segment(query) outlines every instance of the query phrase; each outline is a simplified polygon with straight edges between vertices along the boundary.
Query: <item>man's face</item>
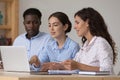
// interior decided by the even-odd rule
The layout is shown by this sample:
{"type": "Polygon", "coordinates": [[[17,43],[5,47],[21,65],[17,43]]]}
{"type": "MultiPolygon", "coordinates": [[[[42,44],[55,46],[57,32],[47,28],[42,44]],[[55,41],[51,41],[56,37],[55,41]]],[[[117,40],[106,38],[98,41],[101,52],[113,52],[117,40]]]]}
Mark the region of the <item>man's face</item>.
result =
{"type": "Polygon", "coordinates": [[[37,35],[39,31],[39,27],[41,23],[40,20],[37,15],[26,15],[23,23],[24,23],[25,29],[27,33],[27,37],[30,38],[37,35]]]}

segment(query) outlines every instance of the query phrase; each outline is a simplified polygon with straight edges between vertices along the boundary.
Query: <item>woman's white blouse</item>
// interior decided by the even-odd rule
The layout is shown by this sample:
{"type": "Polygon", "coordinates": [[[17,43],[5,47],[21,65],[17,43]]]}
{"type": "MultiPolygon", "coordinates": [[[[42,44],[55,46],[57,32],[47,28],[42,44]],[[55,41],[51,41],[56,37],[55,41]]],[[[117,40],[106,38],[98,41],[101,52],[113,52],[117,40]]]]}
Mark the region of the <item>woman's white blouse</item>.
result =
{"type": "Polygon", "coordinates": [[[87,65],[100,67],[100,71],[109,71],[113,72],[113,51],[110,45],[107,41],[108,40],[103,39],[105,38],[94,36],[90,42],[89,44],[88,44],[87,40],[83,46],[76,55],[74,59],[76,61],[87,65]]]}

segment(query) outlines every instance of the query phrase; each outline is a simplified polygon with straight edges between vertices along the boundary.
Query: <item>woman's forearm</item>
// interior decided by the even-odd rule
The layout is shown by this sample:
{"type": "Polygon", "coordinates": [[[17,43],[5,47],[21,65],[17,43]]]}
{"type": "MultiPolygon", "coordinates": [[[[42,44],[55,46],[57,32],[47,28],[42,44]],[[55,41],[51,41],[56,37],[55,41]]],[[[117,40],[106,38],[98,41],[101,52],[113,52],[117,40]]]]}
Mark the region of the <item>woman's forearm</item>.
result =
{"type": "Polygon", "coordinates": [[[99,71],[99,67],[91,66],[85,64],[79,63],[77,64],[78,68],[78,69],[82,70],[93,71],[99,71]]]}

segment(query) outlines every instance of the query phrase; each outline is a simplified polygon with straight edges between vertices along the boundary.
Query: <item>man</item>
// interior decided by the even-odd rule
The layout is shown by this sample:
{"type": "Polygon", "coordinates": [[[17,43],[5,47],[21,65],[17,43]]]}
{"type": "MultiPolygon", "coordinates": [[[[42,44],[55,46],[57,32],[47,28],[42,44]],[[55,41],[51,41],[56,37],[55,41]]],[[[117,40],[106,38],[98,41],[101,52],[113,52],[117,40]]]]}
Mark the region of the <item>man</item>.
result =
{"type": "MultiPolygon", "coordinates": [[[[40,11],[38,9],[34,8],[30,8],[26,10],[23,14],[24,21],[23,23],[25,27],[26,33],[22,34],[16,38],[13,44],[13,46],[25,46],[27,48],[27,52],[28,58],[30,61],[31,57],[35,56],[39,56],[40,52],[42,51],[44,47],[47,43],[50,37],[50,35],[46,33],[42,32],[39,31],[39,30],[41,23],[41,19],[42,15],[40,11]]],[[[33,68],[35,69],[33,65],[32,68],[33,68]]]]}

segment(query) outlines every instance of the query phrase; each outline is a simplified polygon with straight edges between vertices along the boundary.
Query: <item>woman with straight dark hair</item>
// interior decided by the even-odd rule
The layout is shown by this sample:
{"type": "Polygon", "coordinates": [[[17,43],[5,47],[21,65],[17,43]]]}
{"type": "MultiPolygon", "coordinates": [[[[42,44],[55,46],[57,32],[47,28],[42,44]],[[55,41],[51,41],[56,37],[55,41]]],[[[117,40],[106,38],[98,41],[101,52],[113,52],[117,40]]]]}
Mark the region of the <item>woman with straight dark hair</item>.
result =
{"type": "Polygon", "coordinates": [[[36,60],[38,62],[34,62],[38,65],[42,65],[41,67],[41,71],[46,71],[50,69],[56,69],[60,66],[59,65],[58,63],[69,59],[73,59],[74,58],[76,53],[78,52],[80,48],[79,49],[79,44],[77,43],[67,36],[67,32],[68,33],[71,31],[72,25],[68,17],[65,13],[61,12],[56,12],[52,14],[51,14],[48,19],[48,28],[50,33],[52,37],[52,39],[48,41],[48,42],[47,46],[46,44],[43,51],[41,52],[44,53],[39,56],[39,60],[40,61],[36,60]],[[51,66],[53,65],[54,67],[51,66]]]}

